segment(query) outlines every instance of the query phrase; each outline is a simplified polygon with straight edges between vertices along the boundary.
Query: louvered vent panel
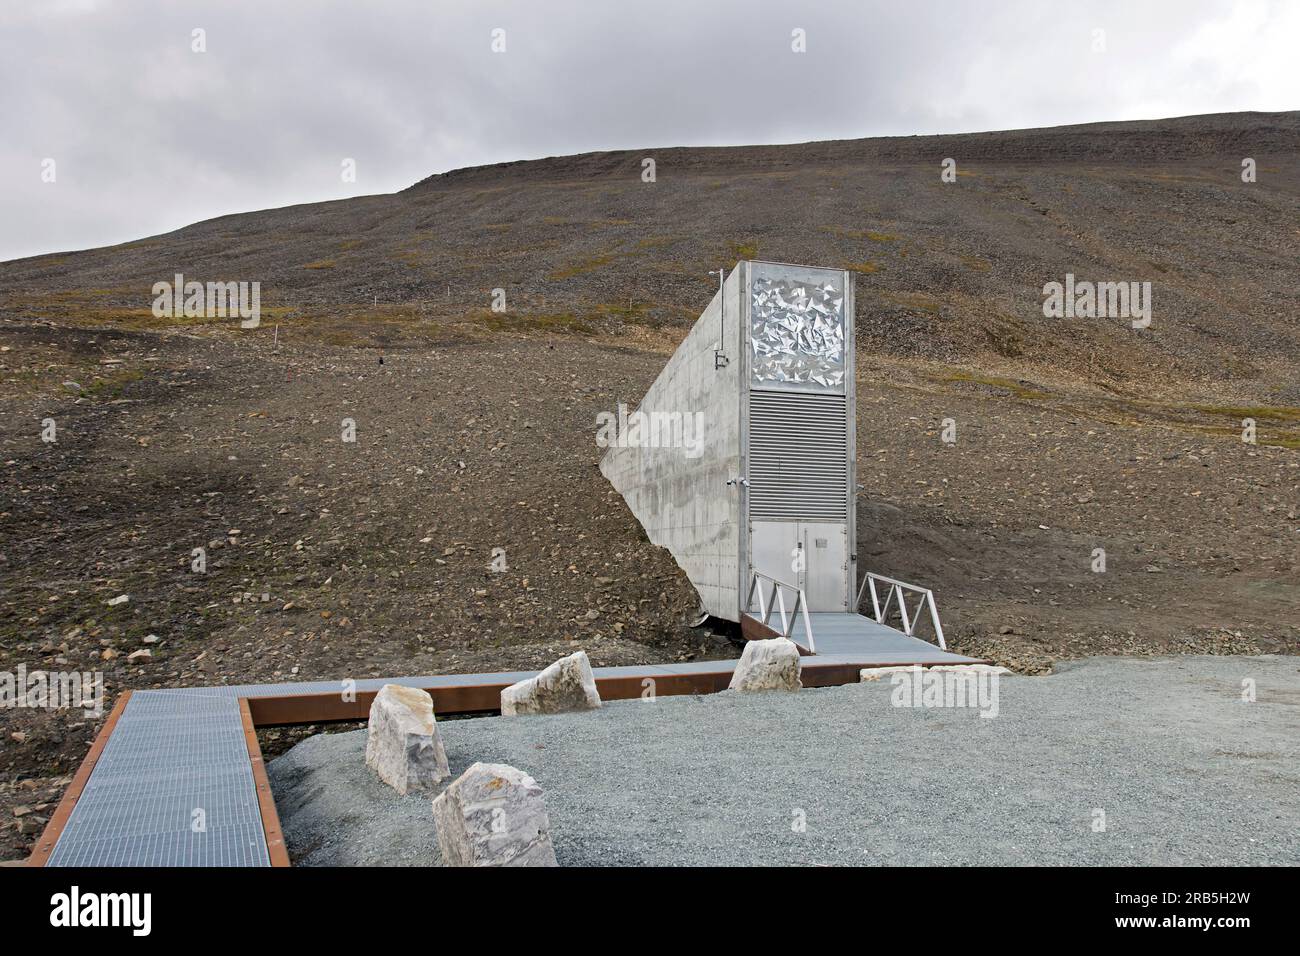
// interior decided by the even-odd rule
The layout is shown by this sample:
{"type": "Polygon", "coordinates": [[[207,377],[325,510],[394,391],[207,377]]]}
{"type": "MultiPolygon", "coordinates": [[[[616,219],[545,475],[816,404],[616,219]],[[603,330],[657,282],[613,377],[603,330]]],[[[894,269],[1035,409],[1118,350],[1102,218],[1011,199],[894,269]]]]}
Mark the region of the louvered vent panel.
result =
{"type": "Polygon", "coordinates": [[[751,520],[845,520],[847,511],[846,436],[847,401],[843,395],[751,390],[749,433],[749,499],[751,520]]]}

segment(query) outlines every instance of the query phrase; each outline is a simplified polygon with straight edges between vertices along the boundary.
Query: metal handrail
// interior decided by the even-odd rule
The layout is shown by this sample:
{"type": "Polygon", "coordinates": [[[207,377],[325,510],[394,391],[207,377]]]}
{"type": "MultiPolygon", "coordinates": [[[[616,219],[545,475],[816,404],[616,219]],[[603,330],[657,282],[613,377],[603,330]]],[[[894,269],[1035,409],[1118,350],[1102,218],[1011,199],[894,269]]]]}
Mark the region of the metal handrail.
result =
{"type": "Polygon", "coordinates": [[[857,594],[856,608],[861,607],[865,590],[869,589],[874,617],[877,623],[885,625],[896,594],[898,599],[897,609],[903,625],[902,631],[909,636],[914,636],[917,625],[921,619],[920,613],[927,605],[931,622],[940,648],[946,650],[946,644],[932,590],[870,572],[865,572],[857,594]],[[910,615],[906,598],[907,592],[923,595],[910,615]],[[877,582],[888,585],[889,589],[882,606],[876,586],[877,582]]]}
{"type": "Polygon", "coordinates": [[[769,620],[774,610],[779,610],[781,621],[781,635],[790,640],[796,620],[802,615],[807,641],[807,650],[811,653],[815,653],[815,648],[812,625],[808,612],[806,596],[801,588],[779,580],[763,572],[753,571],[749,590],[744,605],[745,613],[750,614],[753,609],[753,598],[757,589],[761,624],[770,627],[769,620]],[[794,592],[794,607],[787,613],[784,597],[784,588],[794,592]],[[764,601],[764,589],[758,587],[760,579],[772,585],[768,601],[764,601]]]}

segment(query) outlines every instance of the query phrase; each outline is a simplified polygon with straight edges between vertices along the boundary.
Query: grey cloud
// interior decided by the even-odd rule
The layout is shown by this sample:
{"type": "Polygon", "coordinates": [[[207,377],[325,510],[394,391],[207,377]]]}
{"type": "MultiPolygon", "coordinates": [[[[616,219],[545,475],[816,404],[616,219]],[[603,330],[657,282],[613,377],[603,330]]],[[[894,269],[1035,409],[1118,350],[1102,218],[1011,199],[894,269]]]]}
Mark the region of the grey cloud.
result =
{"type": "Polygon", "coordinates": [[[1023,0],[992,5],[955,2],[527,2],[228,2],[33,0],[6,4],[0,18],[7,54],[0,62],[0,109],[6,128],[0,147],[0,259],[129,240],[231,212],[400,189],[434,172],[470,165],[600,149],[752,143],[993,129],[1249,109],[1293,109],[1300,100],[1300,67],[1285,39],[1300,32],[1300,7],[1280,3],[1118,2],[1060,5],[1023,0]],[[58,161],[58,183],[41,183],[40,162],[47,156],[58,161]],[[357,183],[340,182],[342,158],[358,161],[357,183]],[[208,53],[191,53],[191,29],[207,31],[208,53]],[[793,28],[807,31],[808,53],[790,53],[793,28]],[[505,28],[508,52],[490,52],[490,31],[505,28]],[[1106,30],[1106,53],[1092,52],[1093,30],[1106,30]]]}

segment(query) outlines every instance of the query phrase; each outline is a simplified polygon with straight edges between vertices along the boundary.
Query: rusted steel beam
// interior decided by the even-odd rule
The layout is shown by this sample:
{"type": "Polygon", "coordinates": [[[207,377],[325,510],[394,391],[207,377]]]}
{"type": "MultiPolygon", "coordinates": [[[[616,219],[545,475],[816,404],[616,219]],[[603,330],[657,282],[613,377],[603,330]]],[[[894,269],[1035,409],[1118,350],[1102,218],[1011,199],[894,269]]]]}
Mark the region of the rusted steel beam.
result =
{"type": "MultiPolygon", "coordinates": [[[[292,695],[246,698],[255,727],[366,720],[375,691],[358,691],[347,700],[342,693],[292,695]]],[[[732,674],[732,667],[700,672],[660,673],[651,665],[644,674],[613,677],[597,677],[596,681],[602,700],[622,700],[648,696],[669,696],[714,693],[728,688],[732,674]]],[[[422,687],[433,697],[435,713],[440,716],[496,713],[499,709],[500,693],[510,682],[501,681],[470,685],[440,686],[434,685],[422,687]]],[[[906,666],[914,662],[853,663],[821,662],[813,656],[802,664],[802,682],[804,687],[825,687],[858,682],[860,670],[865,667],[906,666]]]]}
{"type": "MultiPolygon", "coordinates": [[[[377,691],[357,691],[346,696],[341,692],[246,698],[256,727],[342,721],[365,721],[377,691]]],[[[433,696],[435,713],[441,716],[456,714],[489,713],[499,710],[500,693],[509,683],[502,683],[423,688],[433,696]]]]}
{"type": "Polygon", "coordinates": [[[268,778],[247,699],[241,698],[239,702],[242,723],[258,800],[262,825],[270,863],[272,867],[289,867],[290,862],[268,778]]]}
{"type": "Polygon", "coordinates": [[[648,674],[644,676],[628,676],[597,679],[597,686],[603,700],[623,700],[647,697],[707,694],[726,689],[731,679],[730,669],[721,671],[671,674],[648,674]]]}
{"type": "MultiPolygon", "coordinates": [[[[358,691],[346,697],[341,693],[311,694],[248,698],[247,702],[255,727],[366,719],[376,691],[358,691]]],[[[662,696],[710,693],[726,688],[731,678],[731,668],[721,668],[716,671],[683,673],[658,673],[651,667],[642,675],[597,678],[597,686],[602,698],[608,700],[631,699],[647,695],[662,696]]],[[[508,681],[493,681],[475,685],[424,686],[433,698],[435,713],[440,716],[493,713],[499,711],[501,691],[510,685],[508,681]]]]}
{"type": "Polygon", "coordinates": [[[90,776],[131,696],[130,690],[121,693],[87,753],[37,842],[27,861],[28,866],[43,867],[47,862],[77,803],[89,780],[90,776]]]}
{"type": "Polygon", "coordinates": [[[859,673],[863,665],[852,663],[846,664],[836,663],[811,664],[806,662],[801,669],[800,679],[803,688],[820,688],[859,682],[859,673]]]}
{"type": "Polygon", "coordinates": [[[740,622],[743,637],[747,640],[759,640],[770,639],[781,636],[779,632],[746,613],[742,613],[740,622]]]}
{"type": "MultiPolygon", "coordinates": [[[[741,625],[742,635],[746,641],[765,640],[781,637],[783,635],[771,627],[746,613],[741,612],[741,625]]],[[[801,644],[794,642],[802,655],[810,656],[814,653],[801,644]]]]}

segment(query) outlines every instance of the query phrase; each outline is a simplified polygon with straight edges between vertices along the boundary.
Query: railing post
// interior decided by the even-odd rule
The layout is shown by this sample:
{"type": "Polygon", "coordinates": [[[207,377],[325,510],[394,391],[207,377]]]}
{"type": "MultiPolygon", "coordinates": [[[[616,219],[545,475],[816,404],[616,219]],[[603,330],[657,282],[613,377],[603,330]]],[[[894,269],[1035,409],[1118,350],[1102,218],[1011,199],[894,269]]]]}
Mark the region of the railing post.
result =
{"type": "Polygon", "coordinates": [[[745,600],[744,613],[751,614],[754,593],[757,588],[762,623],[770,628],[770,619],[774,610],[780,613],[781,635],[790,640],[797,618],[802,614],[807,635],[809,652],[815,652],[815,647],[811,621],[808,610],[806,596],[801,588],[780,581],[768,575],[754,570],[751,577],[751,584],[745,600]],[[783,593],[786,588],[792,590],[795,596],[793,609],[787,609],[783,593]],[[763,582],[771,582],[771,593],[765,603],[763,582]]]}
{"type": "Polygon", "coordinates": [[[886,599],[880,609],[878,617],[878,623],[882,624],[886,624],[889,610],[895,595],[895,588],[891,585],[887,593],[886,599]]]}
{"type": "Polygon", "coordinates": [[[926,595],[928,603],[933,627],[934,627],[940,648],[946,651],[946,643],[943,631],[940,622],[932,591],[927,590],[926,595]]]}
{"type": "Polygon", "coordinates": [[[799,593],[799,608],[802,612],[808,643],[808,649],[810,653],[815,654],[815,640],[807,606],[807,602],[803,598],[803,594],[801,590],[799,593]]]}
{"type": "Polygon", "coordinates": [[[858,592],[858,605],[853,609],[859,613],[864,589],[870,594],[876,622],[886,626],[891,605],[897,595],[903,633],[914,637],[923,611],[928,609],[939,647],[946,650],[946,643],[932,590],[866,571],[858,592]],[[907,592],[919,594],[922,599],[914,610],[909,608],[907,601],[907,592]],[[890,587],[882,605],[877,587],[878,581],[890,587]]]}
{"type": "Polygon", "coordinates": [[[901,620],[902,620],[904,633],[909,636],[913,636],[913,627],[907,611],[906,598],[905,591],[899,586],[895,584],[894,588],[898,593],[901,620]]]}

